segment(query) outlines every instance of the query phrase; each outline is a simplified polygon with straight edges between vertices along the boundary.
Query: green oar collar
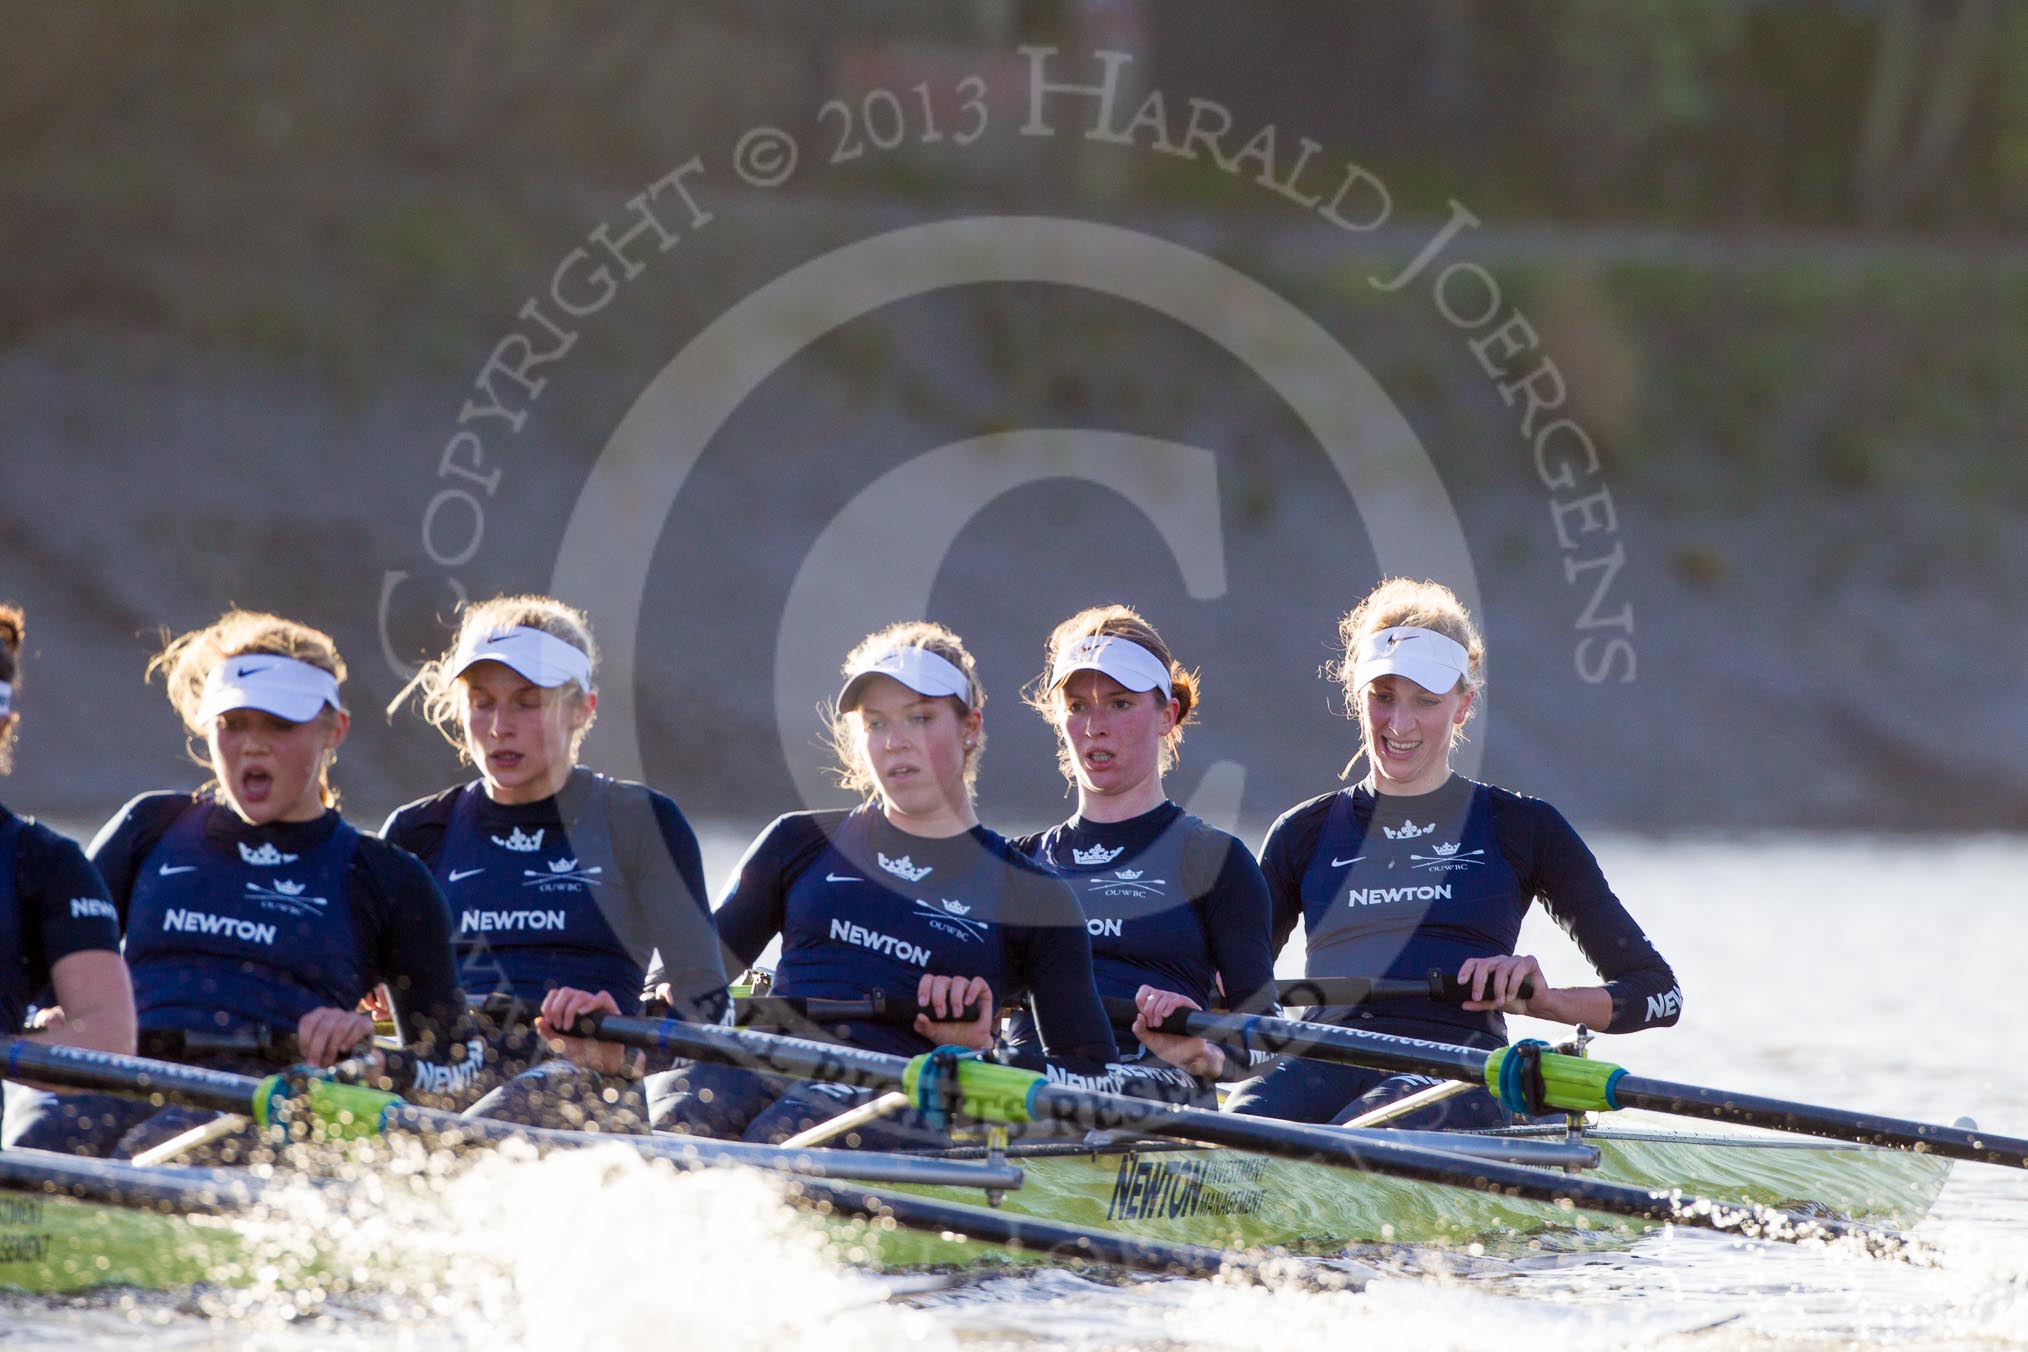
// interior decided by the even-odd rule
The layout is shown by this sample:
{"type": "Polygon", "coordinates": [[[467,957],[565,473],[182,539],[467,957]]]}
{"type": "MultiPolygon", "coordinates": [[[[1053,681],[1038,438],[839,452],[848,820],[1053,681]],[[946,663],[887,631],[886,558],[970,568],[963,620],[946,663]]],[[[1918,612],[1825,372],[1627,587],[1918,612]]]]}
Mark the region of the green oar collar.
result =
{"type": "Polygon", "coordinates": [[[303,1124],[312,1140],[352,1140],[384,1135],[391,1114],[404,1102],[397,1094],[320,1077],[283,1072],[262,1079],[253,1094],[253,1118],[263,1128],[303,1124]]]}
{"type": "Polygon", "coordinates": [[[1034,1121],[1034,1097],[1048,1080],[1036,1072],[982,1060],[970,1049],[948,1045],[911,1059],[903,1072],[902,1089],[933,1130],[944,1130],[954,1114],[988,1122],[1023,1123],[1034,1121]]]}
{"type": "Polygon", "coordinates": [[[1506,1109],[1519,1115],[1537,1115],[1550,1110],[1579,1111],[1617,1110],[1620,1106],[1614,1092],[1619,1080],[1627,1074],[1624,1068],[1609,1063],[1548,1051],[1546,1042],[1529,1039],[1487,1054],[1484,1075],[1485,1086],[1506,1109]]]}

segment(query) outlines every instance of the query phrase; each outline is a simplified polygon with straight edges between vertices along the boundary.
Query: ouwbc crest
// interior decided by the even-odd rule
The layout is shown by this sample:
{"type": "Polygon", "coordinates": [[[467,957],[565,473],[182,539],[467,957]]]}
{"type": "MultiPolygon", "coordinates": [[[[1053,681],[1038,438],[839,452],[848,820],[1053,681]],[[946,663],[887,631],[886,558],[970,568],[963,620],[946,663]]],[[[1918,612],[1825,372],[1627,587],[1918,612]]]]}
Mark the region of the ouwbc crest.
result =
{"type": "Polygon", "coordinates": [[[1434,822],[1419,826],[1409,821],[1399,828],[1383,827],[1386,837],[1391,840],[1413,839],[1434,832],[1434,822]]]}
{"type": "Polygon", "coordinates": [[[603,865],[580,866],[579,858],[568,857],[546,861],[543,868],[522,868],[523,887],[533,887],[546,891],[558,884],[579,885],[580,889],[604,885],[599,875],[603,873],[603,865]]]}
{"type": "Polygon", "coordinates": [[[298,916],[310,916],[318,913],[328,905],[328,898],[306,895],[307,884],[287,879],[276,879],[271,887],[250,880],[245,883],[245,896],[259,902],[264,909],[279,910],[298,916]]]}
{"type": "Polygon", "coordinates": [[[295,854],[283,853],[271,842],[263,843],[259,849],[251,849],[243,842],[238,842],[237,847],[243,862],[254,866],[274,867],[296,862],[299,856],[295,854]]]}
{"type": "Polygon", "coordinates": [[[540,851],[546,828],[538,828],[531,834],[524,833],[519,827],[515,827],[507,838],[494,836],[490,838],[495,845],[514,852],[529,853],[540,851]]]}
{"type": "Polygon", "coordinates": [[[914,903],[915,913],[933,929],[966,942],[984,941],[991,927],[988,922],[967,918],[972,906],[962,901],[946,898],[940,898],[942,909],[923,898],[915,898],[914,903]]]}
{"type": "Polygon", "coordinates": [[[1084,866],[1103,865],[1107,864],[1124,852],[1124,846],[1108,849],[1102,845],[1095,845],[1086,850],[1073,847],[1073,859],[1076,864],[1084,866]]]}

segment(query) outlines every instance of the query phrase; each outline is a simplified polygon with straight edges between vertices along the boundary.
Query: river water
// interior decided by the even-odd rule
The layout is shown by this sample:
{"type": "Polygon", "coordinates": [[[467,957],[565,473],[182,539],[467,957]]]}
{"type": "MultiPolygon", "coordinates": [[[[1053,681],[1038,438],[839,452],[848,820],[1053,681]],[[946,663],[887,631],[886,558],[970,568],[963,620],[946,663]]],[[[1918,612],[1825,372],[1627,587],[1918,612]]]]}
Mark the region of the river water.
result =
{"type": "MultiPolygon", "coordinates": [[[[1512,1260],[1462,1252],[1363,1253],[1350,1266],[1367,1278],[1362,1292],[1151,1279],[1114,1286],[1060,1270],[958,1283],[870,1277],[843,1266],[757,1182],[733,1176],[672,1178],[615,1157],[498,1165],[454,1194],[444,1265],[408,1295],[322,1300],[276,1276],[265,1289],[58,1299],[0,1297],[0,1349],[53,1346],[484,1349],[747,1345],[776,1348],[1286,1348],[1412,1342],[1419,1350],[1580,1343],[1588,1347],[2028,1349],[2028,1173],[1960,1164],[1919,1233],[1935,1250],[1927,1266],[1690,1233],[1654,1234],[1623,1250],[1512,1260]]],[[[1593,1053],[1647,1075],[1947,1122],[1967,1113],[1994,1130],[2028,1135],[2028,1083],[2017,1066],[2027,841],[1797,838],[1732,842],[1596,841],[1609,875],[1682,977],[1687,1013],[1676,1031],[1596,1042],[1593,1053]]],[[[1536,916],[1523,935],[1555,981],[1578,981],[1586,969],[1563,936],[1536,916]]],[[[743,841],[707,838],[707,862],[720,877],[743,841]]],[[[1516,1036],[1555,1031],[1517,1020],[1516,1036]]]]}

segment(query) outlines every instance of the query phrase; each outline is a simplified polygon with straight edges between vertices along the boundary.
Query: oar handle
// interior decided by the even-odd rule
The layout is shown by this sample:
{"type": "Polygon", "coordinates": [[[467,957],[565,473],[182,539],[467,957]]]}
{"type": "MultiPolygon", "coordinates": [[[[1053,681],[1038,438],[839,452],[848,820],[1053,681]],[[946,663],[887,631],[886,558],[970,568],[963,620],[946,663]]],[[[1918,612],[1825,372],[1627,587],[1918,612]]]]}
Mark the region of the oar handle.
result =
{"type": "MultiPolygon", "coordinates": [[[[1287,1005],[1355,1005],[1400,998],[1424,998],[1450,1004],[1462,1004],[1471,998],[1469,985],[1442,970],[1431,969],[1423,980],[1403,978],[1321,977],[1278,980],[1277,987],[1280,1000],[1287,1005]]],[[[1112,1023],[1122,1027],[1132,1026],[1139,1012],[1134,1001],[1108,996],[1102,1002],[1112,1023]]],[[[1178,1035],[1190,1034],[1188,1018],[1191,1011],[1178,1009],[1153,1027],[1155,1032],[1178,1035]]],[[[1519,992],[1521,999],[1531,999],[1537,993],[1533,979],[1523,979],[1519,992]]]]}
{"type": "Polygon", "coordinates": [[[143,1057],[167,1061],[200,1061],[224,1057],[244,1057],[274,1062],[279,1065],[294,1064],[302,1059],[298,1041],[294,1033],[280,1033],[265,1026],[229,1032],[215,1032],[169,1029],[141,1030],[138,1035],[138,1054],[143,1057]]]}
{"type": "MultiPolygon", "coordinates": [[[[1429,969],[1424,978],[1313,977],[1277,980],[1279,1002],[1285,1006],[1356,1005],[1396,999],[1430,999],[1449,1004],[1461,1004],[1470,999],[1469,987],[1453,974],[1437,969],[1429,969]]],[[[1536,994],[1533,979],[1526,979],[1520,987],[1521,999],[1531,999],[1536,994]]]]}
{"type": "Polygon", "coordinates": [[[850,1022],[867,1022],[900,1027],[912,1027],[918,1015],[937,1021],[974,1022],[982,1011],[981,1002],[974,1001],[963,1007],[955,1019],[943,1020],[929,1007],[921,1004],[911,995],[901,999],[879,989],[857,999],[831,999],[810,997],[753,996],[734,999],[735,1021],[739,1026],[796,1030],[812,1024],[823,1025],[850,1022]]]}

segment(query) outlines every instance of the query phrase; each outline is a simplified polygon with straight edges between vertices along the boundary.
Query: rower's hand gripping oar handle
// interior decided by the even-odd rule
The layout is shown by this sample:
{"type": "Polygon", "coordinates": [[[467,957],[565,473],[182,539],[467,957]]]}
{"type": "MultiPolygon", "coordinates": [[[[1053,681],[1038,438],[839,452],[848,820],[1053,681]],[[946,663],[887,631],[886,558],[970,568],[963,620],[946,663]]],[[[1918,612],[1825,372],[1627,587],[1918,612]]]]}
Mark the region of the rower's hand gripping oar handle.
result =
{"type": "MultiPolygon", "coordinates": [[[[1102,1003],[1109,1020],[1117,1027],[1131,1027],[1141,1013],[1134,1000],[1116,997],[1102,997],[1102,1003]]],[[[1154,1032],[1183,1036],[1191,1035],[1188,1025],[1189,1016],[1199,1011],[1178,1008],[1164,1019],[1150,1026],[1154,1032]]]]}
{"type": "MultiPolygon", "coordinates": [[[[1441,1003],[1462,1005],[1472,1000],[1471,983],[1461,981],[1453,974],[1433,969],[1427,974],[1427,996],[1441,1003]]],[[[1516,993],[1518,998],[1525,1001],[1533,999],[1538,991],[1533,978],[1523,978],[1516,993]]]]}

